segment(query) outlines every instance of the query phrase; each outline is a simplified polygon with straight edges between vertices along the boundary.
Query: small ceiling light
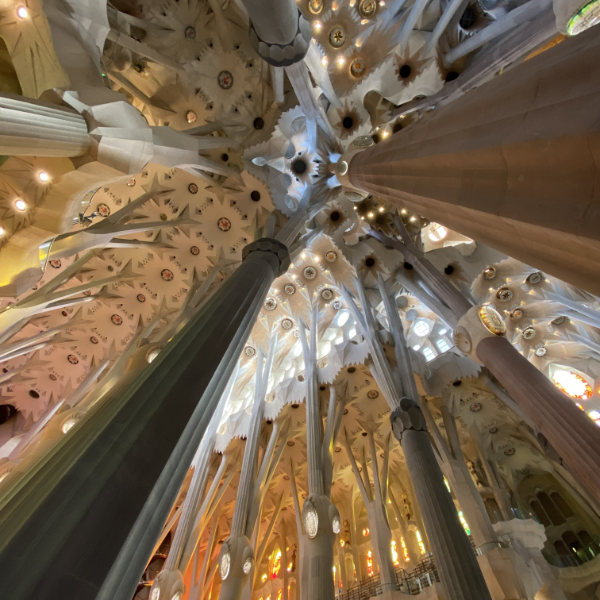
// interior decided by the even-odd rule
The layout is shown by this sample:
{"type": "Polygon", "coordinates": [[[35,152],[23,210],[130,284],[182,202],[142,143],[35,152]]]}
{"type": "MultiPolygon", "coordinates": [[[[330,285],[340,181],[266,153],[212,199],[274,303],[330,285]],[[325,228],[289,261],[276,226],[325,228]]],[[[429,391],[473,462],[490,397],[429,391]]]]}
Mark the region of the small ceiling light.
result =
{"type": "Polygon", "coordinates": [[[356,212],[357,208],[356,205],[355,207],[354,205],[353,208],[356,212]]]}
{"type": "Polygon", "coordinates": [[[24,19],[28,16],[28,12],[27,8],[23,6],[19,6],[17,9],[17,15],[20,19],[24,19]]]}
{"type": "Polygon", "coordinates": [[[328,59],[327,57],[323,57],[321,60],[323,67],[327,67],[328,63],[328,59]]]}
{"type": "Polygon", "coordinates": [[[314,258],[315,262],[319,263],[318,262],[320,261],[320,257],[319,256],[315,256],[314,258]]]}
{"type": "Polygon", "coordinates": [[[39,180],[43,183],[47,182],[49,180],[49,176],[47,172],[43,171],[38,174],[38,176],[39,180]]]}
{"type": "Polygon", "coordinates": [[[15,202],[15,207],[20,211],[25,211],[27,207],[27,205],[25,201],[21,199],[17,199],[15,202]]]}
{"type": "Polygon", "coordinates": [[[338,59],[338,63],[341,67],[342,66],[345,64],[345,60],[344,56],[340,56],[338,59]]]}
{"type": "Polygon", "coordinates": [[[407,214],[407,210],[406,209],[402,209],[401,212],[401,214],[407,214]]]}
{"type": "Polygon", "coordinates": [[[385,211],[385,207],[381,206],[378,209],[379,212],[383,212],[385,211]]]}
{"type": "Polygon", "coordinates": [[[373,212],[369,212],[367,216],[370,218],[373,218],[374,217],[374,213],[373,212]]]}
{"type": "Polygon", "coordinates": [[[410,222],[414,222],[416,221],[416,217],[414,216],[413,215],[410,219],[410,222]]]}
{"type": "Polygon", "coordinates": [[[383,138],[387,138],[389,134],[389,131],[386,130],[382,132],[382,136],[383,138]]]}
{"type": "Polygon", "coordinates": [[[306,258],[306,253],[302,253],[301,258],[304,259],[306,258]]]}
{"type": "Polygon", "coordinates": [[[385,5],[385,1],[383,0],[379,0],[379,6],[384,7],[385,5]]]}
{"type": "Polygon", "coordinates": [[[0,228],[0,237],[4,235],[5,232],[3,228],[1,226],[0,228]]]}
{"type": "Polygon", "coordinates": [[[320,21],[315,21],[314,24],[315,29],[318,31],[320,31],[322,27],[322,25],[320,21]]]}

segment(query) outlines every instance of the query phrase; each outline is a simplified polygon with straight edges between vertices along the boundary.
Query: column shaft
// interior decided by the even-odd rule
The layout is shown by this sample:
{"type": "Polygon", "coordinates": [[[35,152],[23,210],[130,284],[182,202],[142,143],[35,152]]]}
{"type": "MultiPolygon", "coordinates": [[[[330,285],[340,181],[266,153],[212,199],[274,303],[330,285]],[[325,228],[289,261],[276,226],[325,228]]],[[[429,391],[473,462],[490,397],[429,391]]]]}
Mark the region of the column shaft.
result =
{"type": "Polygon", "coordinates": [[[246,247],[244,262],[150,365],[126,388],[118,388],[110,397],[94,406],[70,434],[62,439],[45,459],[43,467],[20,478],[18,487],[7,490],[0,506],[0,570],[5,574],[0,582],[0,596],[16,600],[72,597],[81,600],[129,600],[133,594],[153,545],[172,506],[196,450],[250,332],[274,277],[287,267],[285,247],[273,240],[261,240],[246,247]]]}
{"type": "Polygon", "coordinates": [[[53,157],[75,157],[84,154],[90,146],[90,139],[84,118],[72,109],[49,105],[36,101],[2,93],[0,97],[0,154],[5,155],[53,157]]]}
{"type": "Polygon", "coordinates": [[[348,177],[352,185],[404,207],[595,294],[600,294],[600,280],[590,265],[600,263],[600,219],[598,182],[600,167],[597,158],[600,136],[597,108],[600,97],[600,66],[596,58],[600,52],[600,35],[596,28],[591,28],[476,88],[462,98],[428,114],[420,121],[393,135],[390,140],[372,147],[354,156],[349,165],[348,177]]]}

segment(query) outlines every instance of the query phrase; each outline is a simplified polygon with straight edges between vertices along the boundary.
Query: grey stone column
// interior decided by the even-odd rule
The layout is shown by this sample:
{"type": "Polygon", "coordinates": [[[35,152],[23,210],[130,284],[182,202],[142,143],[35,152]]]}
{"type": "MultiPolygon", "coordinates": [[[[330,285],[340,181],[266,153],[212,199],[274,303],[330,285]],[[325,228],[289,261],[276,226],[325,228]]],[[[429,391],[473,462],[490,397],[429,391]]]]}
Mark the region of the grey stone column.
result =
{"type": "Polygon", "coordinates": [[[444,484],[443,477],[427,435],[424,415],[416,402],[407,398],[402,398],[399,406],[391,414],[390,418],[394,435],[402,445],[408,469],[414,486],[416,497],[421,509],[431,548],[445,593],[446,600],[492,600],[469,541],[459,520],[453,501],[444,484]]]}
{"type": "Polygon", "coordinates": [[[74,110],[4,93],[0,93],[0,155],[55,157],[75,157],[84,154],[90,146],[90,138],[84,118],[74,110]]]}
{"type": "Polygon", "coordinates": [[[244,262],[148,366],[127,388],[119,387],[103,401],[96,404],[68,435],[56,445],[40,467],[20,479],[18,485],[6,491],[0,502],[0,597],[15,600],[73,598],[80,600],[130,600],[154,543],[171,508],[191,462],[274,278],[289,266],[288,248],[276,240],[262,239],[247,246],[243,251],[244,262]]]}

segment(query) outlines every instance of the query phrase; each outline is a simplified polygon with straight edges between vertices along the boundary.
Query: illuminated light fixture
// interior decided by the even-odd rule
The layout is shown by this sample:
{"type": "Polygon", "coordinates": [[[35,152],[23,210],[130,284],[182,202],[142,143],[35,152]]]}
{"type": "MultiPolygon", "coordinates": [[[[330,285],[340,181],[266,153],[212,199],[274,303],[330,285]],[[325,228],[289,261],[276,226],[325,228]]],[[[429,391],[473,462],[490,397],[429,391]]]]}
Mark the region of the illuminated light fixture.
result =
{"type": "Polygon", "coordinates": [[[49,178],[49,174],[44,171],[41,171],[38,175],[39,180],[43,183],[44,183],[48,182],[49,178]]]}
{"type": "Polygon", "coordinates": [[[373,218],[374,217],[374,213],[373,212],[369,212],[367,216],[370,218],[373,218]]]}
{"type": "Polygon", "coordinates": [[[27,16],[28,18],[28,12],[27,8],[23,6],[19,6],[17,9],[17,16],[21,19],[25,19],[27,16]]]}
{"type": "Polygon", "coordinates": [[[340,56],[338,59],[338,63],[341,67],[342,66],[345,64],[345,58],[344,56],[340,56]]]}
{"type": "Polygon", "coordinates": [[[448,232],[447,228],[437,223],[432,223],[429,231],[428,236],[431,241],[437,242],[442,240],[446,237],[448,232]]]}
{"type": "Polygon", "coordinates": [[[378,209],[379,212],[383,212],[385,211],[385,207],[381,206],[378,209]]]}
{"type": "Polygon", "coordinates": [[[360,48],[362,45],[362,41],[361,39],[357,39],[355,42],[355,46],[356,48],[360,48]]]}
{"type": "Polygon", "coordinates": [[[568,22],[566,28],[569,35],[576,35],[597,24],[600,23],[600,0],[592,0],[580,8],[568,22]]]}
{"type": "Polygon", "coordinates": [[[384,7],[385,5],[385,1],[383,0],[379,0],[379,5],[380,7],[384,7]]]}
{"type": "Polygon", "coordinates": [[[305,259],[306,257],[306,253],[302,253],[301,258],[305,259]]]}
{"type": "Polygon", "coordinates": [[[353,206],[353,210],[355,210],[356,212],[357,208],[356,206],[355,206],[353,206]]]}
{"type": "Polygon", "coordinates": [[[328,59],[327,57],[323,57],[321,60],[323,67],[327,67],[328,63],[328,59]]]}
{"type": "Polygon", "coordinates": [[[389,131],[385,130],[384,132],[383,130],[382,136],[383,138],[387,138],[389,135],[389,131]]]}
{"type": "Polygon", "coordinates": [[[267,579],[267,574],[263,574],[261,577],[261,581],[264,583],[267,579]]]}
{"type": "Polygon", "coordinates": [[[413,215],[414,216],[410,217],[410,222],[414,222],[416,221],[416,217],[413,215]]]}
{"type": "Polygon", "coordinates": [[[577,399],[588,400],[593,394],[593,390],[587,381],[579,375],[571,371],[559,370],[554,373],[552,379],[554,384],[563,392],[572,398],[577,399]]]}
{"type": "Polygon", "coordinates": [[[412,332],[416,334],[419,337],[426,337],[431,331],[431,325],[427,321],[422,319],[418,319],[413,323],[412,328],[412,332]]]}
{"type": "Polygon", "coordinates": [[[401,212],[401,214],[407,214],[407,210],[406,209],[402,209],[401,212]]]}
{"type": "Polygon", "coordinates": [[[21,199],[17,199],[15,202],[15,207],[20,211],[25,211],[27,207],[27,205],[25,201],[21,199]]]}
{"type": "Polygon", "coordinates": [[[319,263],[318,262],[320,261],[320,257],[319,256],[315,256],[314,258],[315,262],[319,263]]]}
{"type": "Polygon", "coordinates": [[[392,540],[391,543],[391,550],[393,562],[394,565],[397,566],[399,565],[399,557],[396,546],[396,541],[392,540]]]}
{"type": "Polygon", "coordinates": [[[364,19],[361,20],[361,24],[364,25],[369,23],[369,19],[364,18],[364,19]]]}
{"type": "Polygon", "coordinates": [[[322,25],[320,21],[315,21],[314,24],[315,29],[318,31],[320,31],[322,27],[322,25]]]}
{"type": "Polygon", "coordinates": [[[467,535],[469,536],[471,535],[471,531],[465,519],[462,510],[458,512],[459,519],[467,535]]]}
{"type": "Polygon", "coordinates": [[[595,422],[597,426],[600,426],[600,412],[596,411],[592,411],[589,413],[589,417],[595,422]]]}
{"type": "Polygon", "coordinates": [[[369,528],[365,528],[364,530],[363,528],[363,536],[366,537],[368,536],[370,532],[369,528]]]}
{"type": "Polygon", "coordinates": [[[0,228],[0,237],[4,235],[5,232],[3,228],[1,226],[0,228]]]}

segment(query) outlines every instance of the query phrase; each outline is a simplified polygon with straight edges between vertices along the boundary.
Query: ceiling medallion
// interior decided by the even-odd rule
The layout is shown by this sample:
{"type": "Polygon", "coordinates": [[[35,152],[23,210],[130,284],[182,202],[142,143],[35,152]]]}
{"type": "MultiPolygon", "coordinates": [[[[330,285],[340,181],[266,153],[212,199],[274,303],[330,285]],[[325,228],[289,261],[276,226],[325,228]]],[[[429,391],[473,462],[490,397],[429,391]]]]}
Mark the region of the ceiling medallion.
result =
{"type": "Polygon", "coordinates": [[[332,305],[335,310],[340,310],[342,307],[342,303],[340,300],[336,300],[332,305]]]}
{"type": "Polygon", "coordinates": [[[93,344],[99,344],[99,339],[95,336],[91,336],[90,338],[90,342],[93,344]]]}
{"type": "Polygon", "coordinates": [[[123,319],[120,315],[116,314],[113,314],[111,317],[111,322],[116,325],[118,326],[122,325],[123,321],[123,319]]]}
{"type": "Polygon", "coordinates": [[[50,266],[56,269],[59,269],[61,266],[61,260],[59,259],[51,259],[49,262],[50,266]]]}
{"type": "Polygon", "coordinates": [[[560,316],[558,317],[552,321],[552,325],[559,326],[565,323],[567,319],[565,316],[560,316]]]}
{"type": "Polygon", "coordinates": [[[535,354],[536,356],[541,357],[546,355],[547,351],[546,347],[542,346],[537,348],[536,347],[535,354]]]}
{"type": "Polygon", "coordinates": [[[186,40],[191,41],[195,40],[196,36],[196,31],[194,27],[192,26],[187,26],[184,31],[184,35],[186,40]]]}
{"type": "Polygon", "coordinates": [[[79,360],[77,356],[73,354],[69,354],[67,358],[70,363],[75,365],[79,363],[79,360]]]}
{"type": "Polygon", "coordinates": [[[328,289],[324,289],[321,293],[321,296],[324,301],[330,301],[333,297],[334,295],[332,290],[328,289]]]}
{"type": "Polygon", "coordinates": [[[358,7],[358,11],[360,15],[364,18],[371,18],[375,14],[377,7],[375,0],[361,0],[358,7]]]}
{"type": "Polygon", "coordinates": [[[174,279],[174,275],[172,271],[168,269],[163,269],[161,272],[161,276],[163,280],[167,281],[171,281],[174,279]]]}
{"type": "Polygon", "coordinates": [[[195,256],[197,256],[200,254],[200,250],[198,246],[191,246],[190,249],[190,253],[195,256]]]}
{"type": "Polygon", "coordinates": [[[231,226],[231,222],[227,217],[223,217],[218,220],[218,226],[221,231],[226,232],[230,231],[232,224],[231,226]]]}
{"type": "Polygon", "coordinates": [[[356,78],[360,78],[364,74],[365,68],[365,64],[363,58],[357,57],[359,58],[354,59],[350,65],[350,74],[356,78]]]}
{"type": "Polygon", "coordinates": [[[197,119],[197,116],[195,112],[191,110],[190,110],[186,112],[186,119],[189,124],[190,124],[194,123],[197,119]]]}
{"type": "Polygon", "coordinates": [[[480,307],[478,314],[481,322],[487,330],[496,335],[501,336],[506,333],[506,326],[501,316],[492,306],[487,305],[480,307]]]}
{"type": "Polygon", "coordinates": [[[510,313],[510,317],[515,320],[517,320],[521,319],[524,315],[524,311],[520,308],[516,308],[510,313]]]}
{"type": "Polygon", "coordinates": [[[514,455],[516,451],[515,449],[516,448],[510,447],[504,450],[504,454],[507,456],[512,456],[514,455]]]}
{"type": "Polygon", "coordinates": [[[367,393],[367,397],[372,400],[378,398],[379,394],[380,393],[376,390],[369,390],[367,393]]]}
{"type": "Polygon", "coordinates": [[[486,280],[491,280],[495,279],[497,273],[495,268],[493,267],[488,267],[483,271],[483,275],[486,280]]]}
{"type": "Polygon", "coordinates": [[[496,426],[489,428],[489,433],[492,434],[496,434],[498,431],[498,427],[494,427],[496,426]]]}
{"type": "Polygon", "coordinates": [[[50,373],[49,378],[54,381],[56,381],[58,380],[58,376],[56,374],[52,373],[50,373]]]}
{"type": "Polygon", "coordinates": [[[264,304],[264,308],[269,311],[274,311],[277,306],[277,302],[274,298],[270,297],[265,300],[264,304]]]}
{"type": "Polygon", "coordinates": [[[244,562],[243,565],[243,570],[244,574],[248,574],[250,571],[252,567],[252,559],[248,557],[244,562]]]}
{"type": "Polygon", "coordinates": [[[294,330],[293,335],[295,338],[299,338],[300,337],[300,333],[298,329],[294,330]]]}
{"type": "Polygon", "coordinates": [[[337,25],[332,28],[329,34],[329,41],[330,45],[334,48],[341,48],[345,44],[346,38],[346,33],[343,27],[337,25]]]}
{"type": "Polygon", "coordinates": [[[337,259],[337,253],[334,251],[328,251],[325,255],[326,260],[329,262],[335,262],[337,259]]]}
{"type": "Polygon", "coordinates": [[[283,319],[281,323],[281,327],[285,330],[291,330],[293,326],[293,322],[291,319],[285,318],[287,319],[283,319]]]}
{"type": "Polygon", "coordinates": [[[474,402],[476,403],[471,404],[470,407],[471,412],[477,412],[481,411],[482,408],[482,404],[478,402],[474,402]]]}
{"type": "Polygon", "coordinates": [[[147,300],[146,299],[145,295],[140,293],[139,295],[138,293],[136,297],[138,302],[143,303],[147,300]]]}
{"type": "Polygon", "coordinates": [[[504,302],[507,302],[513,299],[513,292],[510,288],[506,287],[503,287],[498,290],[496,294],[496,298],[504,302]]]}
{"type": "Polygon", "coordinates": [[[536,272],[531,274],[527,277],[527,283],[534,285],[539,284],[542,280],[544,275],[540,272],[536,272]]]}
{"type": "Polygon", "coordinates": [[[571,18],[567,23],[566,27],[568,35],[572,36],[576,35],[600,22],[600,2],[597,0],[591,0],[591,1],[583,5],[571,18]]]}
{"type": "Polygon", "coordinates": [[[251,346],[246,346],[246,347],[244,351],[247,356],[252,357],[256,354],[256,350],[251,346]]]}
{"type": "Polygon", "coordinates": [[[111,214],[111,210],[109,206],[105,203],[101,203],[96,206],[96,211],[99,215],[103,217],[107,217],[111,214]]]}
{"type": "MultiPolygon", "coordinates": [[[[375,144],[371,136],[358,136],[353,140],[352,144],[359,147],[369,147],[375,144]]],[[[359,197],[362,199],[362,196],[359,197]]]]}
{"type": "Polygon", "coordinates": [[[165,213],[161,213],[160,215],[160,219],[163,221],[166,221],[168,218],[166,214],[165,213]]]}
{"type": "Polygon", "coordinates": [[[296,288],[292,283],[288,283],[284,285],[284,293],[287,295],[292,295],[296,292],[296,288]]]}
{"type": "Polygon", "coordinates": [[[308,5],[309,10],[312,14],[317,15],[321,13],[323,9],[323,1],[321,0],[309,0],[308,5]]]}
{"type": "Polygon", "coordinates": [[[530,340],[536,337],[536,333],[535,329],[531,326],[528,326],[530,327],[526,327],[522,332],[522,335],[525,340],[530,340]]]}
{"type": "Polygon", "coordinates": [[[304,269],[303,274],[306,279],[310,280],[314,279],[317,275],[317,270],[312,266],[308,266],[304,269]]]}
{"type": "Polygon", "coordinates": [[[218,84],[222,89],[227,90],[231,88],[233,84],[233,76],[228,70],[222,70],[218,75],[218,84]]]}
{"type": "Polygon", "coordinates": [[[136,182],[135,178],[131,178],[127,184],[130,187],[132,187],[136,185],[136,182]]]}
{"type": "Polygon", "coordinates": [[[192,194],[197,194],[198,190],[199,190],[198,185],[194,183],[190,183],[188,186],[188,191],[192,194]]]}

